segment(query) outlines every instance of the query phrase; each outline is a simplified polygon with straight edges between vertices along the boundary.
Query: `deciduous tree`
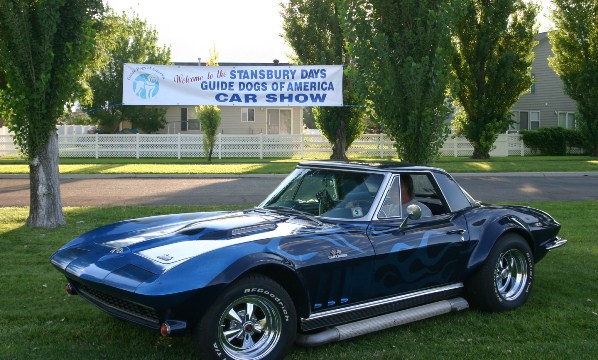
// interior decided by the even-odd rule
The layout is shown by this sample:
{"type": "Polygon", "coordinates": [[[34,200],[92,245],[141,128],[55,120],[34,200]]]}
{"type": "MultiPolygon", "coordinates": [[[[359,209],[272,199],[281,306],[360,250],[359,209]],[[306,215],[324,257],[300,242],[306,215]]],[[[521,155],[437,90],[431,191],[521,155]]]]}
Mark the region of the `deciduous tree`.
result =
{"type": "MultiPolygon", "coordinates": [[[[195,108],[200,123],[203,136],[202,140],[203,142],[203,148],[209,162],[211,162],[214,147],[216,143],[218,130],[221,122],[221,116],[220,109],[214,105],[202,105],[195,108]]],[[[206,64],[208,66],[218,66],[218,53],[215,46],[209,51],[209,58],[206,64]]]]}
{"type": "Polygon", "coordinates": [[[362,90],[372,104],[374,112],[382,126],[382,131],[395,140],[398,156],[404,161],[418,163],[428,163],[436,156],[445,139],[447,127],[445,123],[449,112],[445,102],[449,68],[450,35],[449,30],[449,8],[445,0],[353,0],[347,2],[343,12],[347,15],[344,27],[349,39],[349,49],[355,60],[362,90]]]}
{"type": "Polygon", "coordinates": [[[533,49],[537,32],[533,25],[539,8],[535,3],[518,0],[463,0],[464,4],[456,18],[454,37],[455,52],[452,61],[452,67],[454,75],[453,96],[457,101],[457,113],[453,122],[455,132],[466,137],[474,147],[473,158],[480,159],[487,159],[498,134],[506,130],[511,121],[510,109],[523,93],[529,91],[532,81],[530,70],[534,55],[533,49]]]}
{"type": "MultiPolygon", "coordinates": [[[[284,37],[296,54],[293,61],[303,65],[330,65],[347,64],[352,61],[346,48],[346,40],[340,26],[340,19],[342,15],[339,10],[339,1],[333,0],[290,0],[287,4],[283,4],[282,14],[284,21],[284,37]]],[[[347,160],[346,151],[365,129],[363,101],[358,95],[353,84],[353,73],[350,68],[345,68],[343,84],[343,101],[348,106],[340,107],[314,107],[313,111],[317,126],[332,145],[332,159],[347,160]]]]}
{"type": "Polygon", "coordinates": [[[89,114],[104,128],[113,132],[118,131],[119,125],[122,121],[130,121],[134,127],[148,133],[154,132],[164,127],[166,123],[165,114],[166,108],[128,105],[122,106],[123,63],[152,64],[168,64],[170,60],[170,48],[165,46],[158,46],[158,32],[135,14],[131,16],[125,13],[118,15],[111,11],[104,17],[102,30],[99,34],[97,40],[95,63],[88,81],[93,94],[92,101],[86,104],[89,110],[89,114]]]}
{"type": "Polygon", "coordinates": [[[0,0],[0,63],[3,70],[4,86],[0,86],[0,104],[20,151],[28,158],[30,170],[30,209],[27,224],[33,227],[55,227],[65,224],[61,203],[56,125],[59,117],[64,111],[65,104],[70,101],[80,88],[80,78],[93,55],[95,31],[103,6],[101,0],[0,0]]]}
{"type": "Polygon", "coordinates": [[[550,64],[563,81],[565,91],[577,104],[578,111],[577,124],[582,132],[586,148],[594,156],[598,156],[598,0],[553,0],[554,8],[552,16],[556,29],[548,34],[553,50],[554,56],[548,60],[550,64]]]}

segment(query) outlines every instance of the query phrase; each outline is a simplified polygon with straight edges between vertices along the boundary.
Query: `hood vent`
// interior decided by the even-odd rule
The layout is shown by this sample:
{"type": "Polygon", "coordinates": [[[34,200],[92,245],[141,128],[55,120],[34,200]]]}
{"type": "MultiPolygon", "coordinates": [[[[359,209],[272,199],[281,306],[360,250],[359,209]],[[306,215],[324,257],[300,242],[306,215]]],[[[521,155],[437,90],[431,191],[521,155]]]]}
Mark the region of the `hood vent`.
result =
{"type": "Polygon", "coordinates": [[[194,228],[186,229],[184,230],[179,232],[179,234],[189,236],[197,235],[205,230],[205,228],[201,227],[196,227],[198,228],[194,228]]]}
{"type": "Polygon", "coordinates": [[[260,225],[250,226],[234,229],[232,229],[231,234],[233,236],[240,236],[258,232],[271,231],[276,229],[276,224],[262,224],[260,225]]]}

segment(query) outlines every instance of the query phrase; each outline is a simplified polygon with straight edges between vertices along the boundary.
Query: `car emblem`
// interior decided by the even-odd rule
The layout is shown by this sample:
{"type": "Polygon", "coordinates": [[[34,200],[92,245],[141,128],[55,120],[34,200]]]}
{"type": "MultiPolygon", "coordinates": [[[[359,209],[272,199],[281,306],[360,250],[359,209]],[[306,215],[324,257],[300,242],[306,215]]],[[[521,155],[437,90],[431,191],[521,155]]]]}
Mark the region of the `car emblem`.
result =
{"type": "Polygon", "coordinates": [[[330,256],[327,257],[330,259],[335,259],[347,257],[347,254],[341,253],[343,252],[339,249],[334,249],[330,251],[330,256]]]}
{"type": "Polygon", "coordinates": [[[122,254],[124,250],[122,247],[117,247],[119,248],[115,248],[110,251],[110,253],[117,254],[122,254]]]}
{"type": "Polygon", "coordinates": [[[164,254],[156,257],[159,259],[165,261],[169,261],[173,259],[174,258],[170,255],[168,254],[164,254]]]}

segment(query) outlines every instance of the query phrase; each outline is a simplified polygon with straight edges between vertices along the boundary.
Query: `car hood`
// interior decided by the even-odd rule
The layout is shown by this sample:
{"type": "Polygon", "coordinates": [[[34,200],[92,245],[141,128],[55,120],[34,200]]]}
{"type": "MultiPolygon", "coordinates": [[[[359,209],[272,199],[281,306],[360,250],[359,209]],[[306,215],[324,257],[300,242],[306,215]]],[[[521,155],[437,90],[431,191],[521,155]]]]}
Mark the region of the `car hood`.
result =
{"type": "Polygon", "coordinates": [[[77,277],[97,281],[102,280],[114,272],[123,272],[121,277],[144,279],[156,276],[189,259],[222,248],[259,240],[313,231],[323,225],[290,216],[285,216],[272,212],[253,210],[255,211],[235,212],[194,213],[150,217],[124,221],[104,226],[86,233],[68,243],[51,256],[51,262],[58,268],[77,277]]]}

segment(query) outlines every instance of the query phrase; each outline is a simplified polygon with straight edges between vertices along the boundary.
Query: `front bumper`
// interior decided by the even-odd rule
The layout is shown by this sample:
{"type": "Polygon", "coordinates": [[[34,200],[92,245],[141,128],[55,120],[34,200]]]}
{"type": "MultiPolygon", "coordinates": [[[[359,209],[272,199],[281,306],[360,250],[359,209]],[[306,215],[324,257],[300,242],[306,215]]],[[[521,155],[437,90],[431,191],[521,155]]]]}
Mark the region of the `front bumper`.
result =
{"type": "Polygon", "coordinates": [[[549,251],[555,249],[564,245],[567,243],[567,240],[562,238],[558,236],[552,240],[544,245],[545,249],[549,251]]]}

